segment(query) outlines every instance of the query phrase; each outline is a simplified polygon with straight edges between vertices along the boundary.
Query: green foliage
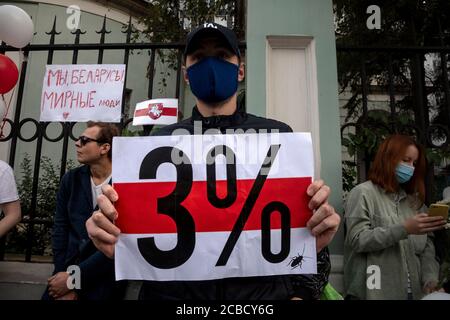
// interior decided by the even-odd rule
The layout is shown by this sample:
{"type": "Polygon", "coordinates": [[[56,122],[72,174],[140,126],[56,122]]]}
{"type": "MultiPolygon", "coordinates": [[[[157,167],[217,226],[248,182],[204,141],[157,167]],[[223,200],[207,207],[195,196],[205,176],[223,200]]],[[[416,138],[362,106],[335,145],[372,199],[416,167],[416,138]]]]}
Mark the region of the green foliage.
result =
{"type": "Polygon", "coordinates": [[[363,161],[367,159],[370,161],[373,159],[380,144],[386,137],[392,133],[392,126],[398,127],[400,124],[400,119],[404,119],[401,117],[397,117],[393,122],[388,112],[380,110],[373,110],[368,113],[366,117],[360,119],[351,126],[352,131],[345,132],[345,136],[342,139],[342,146],[346,148],[347,154],[355,160],[353,161],[343,161],[343,190],[347,192],[351,190],[359,181],[357,181],[357,159],[363,161]]]}
{"type": "MultiPolygon", "coordinates": [[[[50,228],[52,223],[56,205],[56,196],[59,186],[59,180],[60,164],[55,165],[50,158],[43,156],[41,161],[36,202],[36,210],[34,214],[35,219],[43,220],[45,224],[37,224],[33,225],[34,237],[33,236],[32,254],[37,255],[51,255],[51,235],[50,228]]],[[[25,154],[20,166],[22,178],[18,185],[18,190],[21,201],[22,214],[25,221],[30,219],[33,182],[33,172],[32,163],[29,155],[25,154]]],[[[14,253],[21,253],[25,252],[27,244],[27,235],[29,231],[29,226],[21,221],[16,227],[8,236],[8,240],[7,251],[14,253]]],[[[66,166],[67,170],[73,169],[75,165],[73,160],[68,160],[66,166]]]]}
{"type": "MultiPolygon", "coordinates": [[[[369,160],[369,164],[374,158],[379,146],[385,138],[394,133],[400,128],[400,132],[414,136],[415,131],[408,131],[412,125],[411,116],[403,114],[396,116],[394,120],[390,119],[388,111],[374,110],[369,112],[366,119],[362,119],[355,125],[356,129],[352,132],[347,132],[342,139],[342,145],[346,150],[349,156],[355,159],[354,161],[343,161],[343,191],[349,192],[358,182],[356,173],[358,164],[357,159],[361,161],[369,160]]],[[[450,158],[450,150],[447,148],[439,148],[427,147],[425,149],[427,161],[431,165],[439,165],[450,158]]],[[[433,188],[433,195],[435,201],[439,200],[441,188],[433,188]]]]}
{"type": "Polygon", "coordinates": [[[357,45],[385,46],[390,45],[398,46],[407,45],[440,45],[440,39],[436,37],[439,33],[439,26],[436,19],[441,19],[441,28],[444,32],[450,30],[450,2],[446,0],[400,0],[396,1],[386,0],[360,0],[356,1],[340,0],[333,0],[336,25],[336,31],[338,44],[357,45]],[[381,30],[371,30],[367,28],[366,22],[370,15],[367,12],[367,8],[371,5],[376,5],[380,7],[381,15],[381,30]]]}
{"type": "MultiPolygon", "coordinates": [[[[143,33],[147,39],[153,42],[175,42],[184,41],[187,31],[189,25],[197,26],[202,23],[214,21],[214,18],[218,16],[232,16],[235,11],[235,0],[218,0],[214,1],[196,0],[161,0],[148,3],[148,13],[141,18],[139,22],[145,26],[143,33]]],[[[135,35],[135,40],[139,38],[139,35],[135,35]]]]}
{"type": "Polygon", "coordinates": [[[357,164],[352,161],[343,161],[342,170],[342,176],[343,180],[342,183],[344,192],[348,192],[355,187],[357,181],[356,170],[356,165],[357,164]]]}
{"type": "MultiPolygon", "coordinates": [[[[378,47],[378,49],[358,51],[346,50],[338,51],[338,79],[341,91],[352,94],[344,107],[346,112],[342,143],[353,161],[343,161],[343,189],[349,192],[357,182],[358,163],[364,162],[367,164],[371,162],[381,141],[388,135],[394,133],[409,134],[427,146],[426,151],[427,159],[431,168],[438,169],[450,159],[450,146],[435,147],[436,142],[450,139],[445,132],[450,127],[450,119],[447,108],[446,78],[450,77],[444,66],[449,57],[449,53],[429,52],[425,53],[418,50],[379,50],[388,47],[403,47],[448,46],[450,27],[450,0],[401,0],[397,1],[385,0],[360,0],[356,1],[340,0],[333,0],[336,25],[336,41],[338,47],[378,47]],[[369,15],[366,10],[371,5],[379,5],[381,12],[381,30],[369,30],[365,24],[369,15]],[[366,105],[368,112],[364,112],[363,91],[367,95],[377,95],[386,98],[384,102],[367,101],[366,105]],[[395,96],[395,104],[391,105],[389,92],[392,90],[395,96]],[[418,119],[423,116],[418,107],[424,107],[423,113],[428,119],[418,119]],[[395,114],[391,115],[390,106],[395,107],[395,114]],[[423,89],[424,98],[420,95],[419,86],[423,89]]],[[[447,231],[447,239],[436,241],[436,249],[446,253],[441,262],[441,283],[448,282],[450,278],[450,235],[447,231]]],[[[435,175],[426,188],[431,202],[442,200],[442,189],[448,185],[449,166],[447,166],[447,175],[435,175]]]]}
{"type": "Polygon", "coordinates": [[[143,136],[144,136],[144,134],[143,130],[131,130],[127,128],[124,128],[121,133],[121,136],[126,137],[143,136]]]}
{"type": "MultiPolygon", "coordinates": [[[[384,51],[376,50],[354,51],[338,50],[338,79],[341,92],[350,92],[351,96],[343,107],[346,111],[345,120],[352,130],[345,129],[342,141],[345,148],[354,161],[343,162],[344,190],[348,191],[352,186],[351,180],[356,177],[357,165],[362,161],[370,163],[381,141],[388,135],[394,133],[408,134],[417,137],[418,133],[415,127],[419,119],[414,119],[420,115],[414,111],[422,98],[415,93],[418,85],[425,84],[426,98],[424,102],[433,116],[430,120],[430,125],[441,125],[448,128],[449,120],[447,114],[444,83],[443,79],[445,75],[440,68],[441,56],[437,54],[425,56],[420,53],[401,51],[384,51]],[[382,102],[368,101],[367,105],[368,113],[364,114],[362,96],[364,86],[368,95],[385,96],[387,101],[382,102]],[[395,96],[395,116],[390,116],[389,89],[393,89],[395,96]],[[425,68],[423,73],[416,70],[423,67],[425,58],[433,60],[435,67],[425,68]],[[364,74],[366,83],[361,83],[364,74]]],[[[334,6],[337,46],[372,47],[438,46],[447,45],[450,38],[442,38],[440,34],[448,34],[450,30],[450,2],[446,0],[402,0],[398,1],[380,0],[376,1],[366,0],[357,1],[333,0],[334,6]],[[381,12],[381,30],[368,30],[366,23],[369,16],[366,9],[371,5],[379,5],[381,12]]],[[[427,145],[427,156],[429,163],[439,165],[449,159],[450,151],[448,147],[437,148],[427,145]]],[[[433,135],[435,139],[443,138],[445,134],[436,130],[433,135]]]]}
{"type": "MultiPolygon", "coordinates": [[[[450,2],[446,0],[403,0],[397,1],[381,0],[377,1],[365,0],[358,1],[334,0],[334,9],[336,25],[336,36],[337,46],[367,46],[371,47],[434,46],[448,45],[449,38],[444,36],[450,32],[450,2]],[[370,15],[366,12],[369,5],[379,5],[381,13],[381,30],[368,30],[366,23],[370,15]]],[[[338,77],[341,90],[350,89],[353,95],[345,107],[347,111],[347,119],[361,117],[361,103],[360,98],[362,90],[361,85],[362,65],[365,61],[366,85],[375,84],[383,90],[386,95],[389,91],[389,63],[392,63],[392,79],[395,93],[405,96],[395,106],[397,110],[413,110],[414,83],[422,82],[427,84],[427,94],[436,98],[436,106],[430,106],[437,115],[432,119],[436,124],[449,125],[446,115],[445,90],[442,79],[443,75],[439,68],[428,70],[418,79],[418,73],[412,72],[414,65],[423,65],[425,57],[420,55],[415,56],[413,52],[383,52],[372,50],[367,50],[363,52],[354,52],[342,51],[338,52],[338,77]]],[[[440,66],[440,57],[436,55],[427,57],[434,60],[436,67],[440,66]]]]}
{"type": "MultiPolygon", "coordinates": [[[[215,17],[225,17],[229,18],[233,17],[234,28],[238,30],[238,35],[242,33],[243,27],[241,24],[244,19],[236,17],[237,11],[235,7],[237,1],[239,8],[243,8],[243,0],[238,1],[232,0],[217,0],[213,1],[199,0],[160,0],[148,3],[148,11],[138,21],[145,29],[141,32],[133,33],[131,41],[136,42],[143,41],[143,40],[155,43],[184,43],[187,34],[191,28],[201,24],[201,23],[215,21],[215,17]]],[[[160,74],[161,80],[158,82],[160,94],[164,92],[168,86],[167,78],[177,71],[179,55],[178,50],[158,49],[156,52],[156,57],[155,61],[159,64],[162,70],[160,74]]],[[[149,65],[147,68],[147,77],[155,76],[155,68],[149,65]]]]}

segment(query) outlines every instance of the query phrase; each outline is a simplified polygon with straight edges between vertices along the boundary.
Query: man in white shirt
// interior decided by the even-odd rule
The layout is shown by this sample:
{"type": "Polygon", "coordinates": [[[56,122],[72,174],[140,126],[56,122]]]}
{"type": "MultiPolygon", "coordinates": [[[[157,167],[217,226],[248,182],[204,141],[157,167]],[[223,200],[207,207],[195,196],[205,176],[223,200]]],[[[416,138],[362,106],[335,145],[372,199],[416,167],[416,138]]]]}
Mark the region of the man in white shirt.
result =
{"type": "Polygon", "coordinates": [[[0,160],[0,217],[2,212],[4,216],[0,221],[0,239],[21,220],[21,210],[19,198],[15,181],[12,168],[5,162],[0,160]]]}

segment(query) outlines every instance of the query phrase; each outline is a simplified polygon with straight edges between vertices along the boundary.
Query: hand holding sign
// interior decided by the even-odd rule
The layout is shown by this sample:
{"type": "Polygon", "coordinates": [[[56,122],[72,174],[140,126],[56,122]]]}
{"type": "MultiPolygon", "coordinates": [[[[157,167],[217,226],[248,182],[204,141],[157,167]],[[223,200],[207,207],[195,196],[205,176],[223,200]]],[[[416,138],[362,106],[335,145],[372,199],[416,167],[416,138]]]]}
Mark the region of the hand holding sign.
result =
{"type": "Polygon", "coordinates": [[[307,228],[311,230],[312,235],[316,237],[316,246],[317,252],[321,251],[324,248],[331,242],[339,227],[341,219],[332,206],[328,204],[328,198],[331,191],[329,187],[325,184],[323,180],[317,180],[307,188],[307,194],[312,197],[308,206],[312,209],[317,209],[307,224],[307,228]]]}
{"type": "Polygon", "coordinates": [[[90,238],[98,249],[111,259],[114,255],[114,247],[120,233],[120,231],[114,224],[114,222],[117,218],[118,214],[113,204],[118,200],[118,195],[111,185],[107,184],[102,187],[102,194],[98,197],[97,201],[99,208],[99,210],[93,213],[91,217],[86,222],[86,227],[90,238]]]}

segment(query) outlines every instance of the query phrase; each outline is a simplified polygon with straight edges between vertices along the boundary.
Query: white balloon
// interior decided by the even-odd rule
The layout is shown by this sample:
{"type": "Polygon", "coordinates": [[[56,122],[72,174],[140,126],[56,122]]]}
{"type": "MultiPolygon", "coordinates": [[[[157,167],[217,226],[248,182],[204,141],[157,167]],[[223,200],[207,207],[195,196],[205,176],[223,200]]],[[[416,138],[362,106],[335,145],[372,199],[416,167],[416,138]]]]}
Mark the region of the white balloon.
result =
{"type": "Polygon", "coordinates": [[[9,45],[17,48],[21,48],[25,47],[29,43],[30,43],[33,37],[34,29],[33,23],[30,16],[22,9],[18,7],[11,5],[4,5],[0,7],[0,39],[9,45]]]}
{"type": "Polygon", "coordinates": [[[7,109],[6,108],[6,104],[4,100],[0,97],[0,124],[6,116],[7,109]]]}

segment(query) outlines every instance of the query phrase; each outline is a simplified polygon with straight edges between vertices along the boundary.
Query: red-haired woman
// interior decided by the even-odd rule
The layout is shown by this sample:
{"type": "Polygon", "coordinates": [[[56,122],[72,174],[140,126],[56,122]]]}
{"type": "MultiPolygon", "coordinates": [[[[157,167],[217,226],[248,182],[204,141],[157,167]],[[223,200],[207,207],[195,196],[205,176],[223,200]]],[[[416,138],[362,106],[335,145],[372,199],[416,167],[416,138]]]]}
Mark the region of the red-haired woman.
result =
{"type": "Polygon", "coordinates": [[[345,223],[347,231],[344,248],[344,277],[345,293],[348,299],[421,299],[423,295],[436,289],[438,279],[439,265],[435,258],[435,251],[430,232],[444,228],[445,222],[442,217],[429,217],[424,211],[424,180],[426,168],[424,149],[410,137],[402,135],[393,135],[385,140],[379,148],[369,173],[369,180],[357,186],[350,192],[345,207],[345,223]]]}

